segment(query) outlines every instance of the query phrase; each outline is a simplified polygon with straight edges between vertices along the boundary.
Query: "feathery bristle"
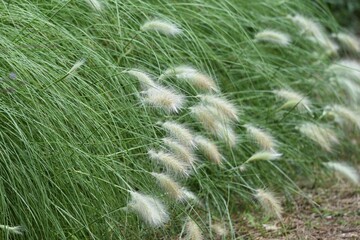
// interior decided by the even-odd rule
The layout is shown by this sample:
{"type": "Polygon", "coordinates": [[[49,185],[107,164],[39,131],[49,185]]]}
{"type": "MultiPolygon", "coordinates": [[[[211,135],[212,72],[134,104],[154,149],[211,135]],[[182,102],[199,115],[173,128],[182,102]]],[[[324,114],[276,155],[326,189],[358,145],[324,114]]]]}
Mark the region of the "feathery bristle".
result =
{"type": "Polygon", "coordinates": [[[328,162],[323,164],[326,164],[324,165],[332,169],[338,173],[352,181],[355,184],[360,184],[360,177],[358,173],[355,168],[352,167],[345,163],[337,162],[328,162]]]}
{"type": "Polygon", "coordinates": [[[346,93],[348,97],[352,102],[353,103],[357,104],[360,100],[360,85],[349,79],[341,78],[336,78],[336,79],[338,83],[343,89],[346,93]]]}
{"type": "Polygon", "coordinates": [[[321,126],[317,125],[313,123],[308,122],[302,124],[298,127],[299,131],[304,135],[320,145],[321,147],[327,151],[331,152],[334,144],[339,144],[339,141],[336,135],[331,129],[321,126]]]}
{"type": "Polygon", "coordinates": [[[179,159],[184,161],[189,164],[194,164],[196,160],[196,158],[193,152],[192,148],[190,148],[181,144],[177,141],[170,138],[163,138],[163,141],[164,143],[179,159]]]}
{"type": "Polygon", "coordinates": [[[163,110],[169,113],[178,113],[185,103],[185,96],[179,93],[178,93],[171,89],[165,87],[159,86],[154,86],[143,92],[145,96],[144,97],[144,102],[149,104],[155,107],[163,110]]]}
{"type": "Polygon", "coordinates": [[[194,147],[195,145],[193,138],[193,135],[190,129],[183,125],[172,121],[167,121],[163,123],[162,122],[162,126],[170,135],[171,136],[176,139],[183,145],[189,147],[194,147]]]}
{"type": "Polygon", "coordinates": [[[289,16],[290,20],[294,23],[301,29],[300,33],[304,35],[310,40],[318,44],[324,48],[329,54],[333,54],[337,52],[339,47],[327,36],[324,29],[319,23],[298,14],[294,16],[289,16]]]}
{"type": "Polygon", "coordinates": [[[181,190],[183,191],[184,199],[188,201],[192,201],[196,203],[200,203],[200,201],[196,195],[192,192],[186,189],[181,190]]]}
{"type": "Polygon", "coordinates": [[[338,105],[331,105],[333,106],[329,106],[325,107],[324,115],[330,115],[334,117],[334,121],[344,127],[347,126],[352,125],[356,127],[360,130],[360,115],[355,112],[352,110],[344,106],[338,105]]]}
{"type": "Polygon", "coordinates": [[[216,136],[220,139],[224,141],[228,146],[233,147],[237,144],[238,139],[237,135],[232,128],[228,125],[222,124],[223,123],[218,123],[217,126],[216,136]]]}
{"type": "Polygon", "coordinates": [[[153,172],[154,173],[151,173],[157,180],[161,188],[166,191],[167,194],[172,198],[180,201],[184,199],[184,197],[183,188],[169,176],[165,174],[161,173],[157,173],[153,172]]]}
{"type": "Polygon", "coordinates": [[[310,110],[311,103],[309,99],[300,93],[291,90],[282,89],[278,90],[273,90],[274,94],[283,99],[286,100],[285,104],[280,108],[291,108],[295,107],[299,110],[302,111],[306,110],[310,112],[311,114],[311,108],[310,110]]]}
{"type": "Polygon", "coordinates": [[[185,80],[189,82],[191,85],[200,90],[202,90],[212,92],[218,92],[219,90],[214,80],[209,76],[203,73],[199,72],[193,72],[189,71],[191,72],[184,72],[176,74],[176,78],[181,80],[185,80]]]}
{"type": "Polygon", "coordinates": [[[269,133],[262,129],[255,127],[250,124],[245,124],[244,126],[247,130],[248,134],[252,137],[261,148],[265,150],[273,150],[276,148],[277,144],[277,143],[273,136],[272,137],[269,133]]]}
{"type": "Polygon", "coordinates": [[[164,165],[167,169],[169,171],[186,176],[190,175],[189,174],[189,167],[183,162],[178,159],[173,154],[162,152],[164,151],[155,152],[154,150],[150,150],[148,153],[150,158],[159,162],[164,165]]]}
{"type": "Polygon", "coordinates": [[[168,36],[173,36],[178,35],[182,33],[182,31],[179,27],[174,24],[164,20],[150,20],[152,21],[148,21],[143,24],[140,29],[143,31],[155,31],[168,36]]]}
{"type": "Polygon", "coordinates": [[[270,216],[275,216],[279,219],[281,219],[281,217],[283,210],[280,202],[279,199],[276,198],[272,192],[265,190],[261,189],[257,189],[255,195],[254,195],[261,205],[267,214],[272,215],[270,216]]]}
{"type": "Polygon", "coordinates": [[[203,235],[200,228],[199,227],[192,219],[188,218],[186,221],[185,226],[186,240],[203,240],[203,235]]]}
{"type": "Polygon", "coordinates": [[[180,65],[180,66],[168,68],[164,73],[160,75],[159,80],[163,80],[167,78],[175,76],[178,74],[190,74],[198,72],[196,69],[191,66],[185,65],[180,65]]]}
{"type": "Polygon", "coordinates": [[[88,4],[95,10],[98,11],[102,11],[103,7],[103,6],[100,0],[87,0],[88,4]]]}
{"type": "Polygon", "coordinates": [[[357,81],[357,83],[360,83],[360,64],[358,61],[354,60],[347,59],[343,59],[331,64],[327,70],[327,72],[334,74],[337,77],[349,78],[349,79],[357,81]]]}
{"type": "Polygon", "coordinates": [[[273,151],[260,151],[255,153],[245,162],[256,161],[262,160],[267,161],[276,160],[280,158],[282,155],[283,154],[273,151]]]}
{"type": "Polygon", "coordinates": [[[226,229],[224,224],[219,223],[215,223],[210,226],[212,231],[215,233],[216,237],[220,238],[221,239],[227,236],[228,234],[228,233],[227,229],[226,229]]]}
{"type": "Polygon", "coordinates": [[[165,207],[161,202],[161,201],[153,197],[136,192],[132,191],[130,192],[131,200],[128,204],[128,208],[135,212],[145,222],[149,225],[153,227],[159,227],[164,225],[169,220],[169,216],[165,207]]]}
{"type": "Polygon", "coordinates": [[[288,46],[291,42],[291,38],[289,35],[279,31],[268,29],[262,31],[257,33],[255,36],[255,40],[261,42],[267,42],[283,46],[288,46]]]}
{"type": "Polygon", "coordinates": [[[356,52],[360,52],[360,41],[356,36],[344,33],[337,33],[339,34],[334,34],[334,35],[338,40],[341,44],[342,46],[348,50],[356,52]]]}
{"type": "Polygon", "coordinates": [[[195,141],[198,148],[204,155],[206,158],[217,164],[221,164],[223,157],[219,151],[217,146],[212,142],[204,137],[200,136],[196,136],[198,137],[195,137],[195,141]]]}
{"type": "Polygon", "coordinates": [[[196,120],[201,123],[205,130],[207,130],[213,133],[216,133],[218,124],[221,119],[219,119],[221,116],[214,107],[206,105],[200,104],[188,108],[191,110],[191,113],[196,120]]]}
{"type": "Polygon", "coordinates": [[[5,229],[3,230],[7,231],[12,234],[23,235],[24,231],[25,233],[25,228],[22,226],[13,226],[13,227],[6,225],[1,225],[0,223],[0,229],[5,229]]]}
{"type": "Polygon", "coordinates": [[[137,78],[140,83],[141,89],[145,90],[149,88],[150,87],[155,87],[156,85],[152,78],[149,74],[137,69],[130,69],[132,70],[127,70],[122,72],[127,73],[132,76],[136,78],[137,78]]]}
{"type": "Polygon", "coordinates": [[[85,59],[80,59],[82,60],[77,61],[67,73],[67,78],[71,77],[80,67],[84,65],[86,61],[85,59]]]}
{"type": "Polygon", "coordinates": [[[199,95],[200,99],[205,103],[207,103],[216,108],[219,113],[225,116],[229,119],[236,121],[238,121],[238,111],[235,105],[228,101],[227,99],[219,97],[212,95],[199,95]]]}

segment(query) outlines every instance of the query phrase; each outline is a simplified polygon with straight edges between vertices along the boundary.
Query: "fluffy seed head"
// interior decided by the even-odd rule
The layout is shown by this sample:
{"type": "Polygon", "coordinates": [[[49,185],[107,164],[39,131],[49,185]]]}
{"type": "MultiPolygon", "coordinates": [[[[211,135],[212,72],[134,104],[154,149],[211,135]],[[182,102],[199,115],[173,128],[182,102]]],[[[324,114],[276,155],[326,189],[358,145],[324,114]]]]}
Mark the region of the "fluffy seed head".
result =
{"type": "Polygon", "coordinates": [[[243,126],[245,126],[249,135],[253,138],[260,147],[265,150],[273,150],[276,148],[277,144],[275,139],[274,138],[274,137],[264,130],[260,128],[255,127],[250,124],[247,124],[243,126]]]}
{"type": "Polygon", "coordinates": [[[219,121],[221,121],[219,118],[221,117],[218,113],[216,109],[214,107],[207,105],[199,104],[192,107],[190,107],[191,113],[196,120],[201,123],[204,128],[205,129],[213,133],[217,133],[217,128],[219,121]]]}
{"type": "Polygon", "coordinates": [[[235,105],[228,101],[227,99],[219,97],[212,95],[199,95],[200,99],[205,103],[209,104],[215,108],[220,114],[227,118],[231,120],[238,121],[238,111],[235,105]]]}
{"type": "Polygon", "coordinates": [[[345,163],[339,162],[328,162],[323,164],[329,168],[330,168],[348,179],[352,182],[357,185],[360,184],[360,177],[358,173],[355,168],[352,167],[345,163]]]}
{"type": "Polygon", "coordinates": [[[152,78],[149,74],[137,69],[130,69],[132,70],[127,70],[122,72],[127,73],[132,76],[136,78],[137,78],[140,83],[141,89],[145,90],[149,88],[150,87],[155,87],[156,85],[152,78]]]}
{"type": "Polygon", "coordinates": [[[343,47],[351,51],[358,52],[360,52],[360,42],[358,38],[352,35],[344,33],[337,33],[339,34],[334,34],[334,35],[338,40],[343,47]]]}
{"type": "Polygon", "coordinates": [[[283,154],[273,151],[268,151],[264,150],[266,151],[260,151],[253,154],[246,162],[255,161],[263,160],[266,161],[276,160],[280,158],[282,155],[283,154]]]}
{"type": "Polygon", "coordinates": [[[75,73],[80,67],[84,65],[86,61],[85,59],[80,59],[82,60],[77,61],[67,73],[67,77],[69,77],[73,75],[73,73],[75,73]]]}
{"type": "Polygon", "coordinates": [[[132,191],[130,192],[131,200],[128,204],[128,209],[133,211],[146,223],[152,227],[159,227],[164,225],[169,220],[169,216],[165,207],[161,202],[161,201],[153,197],[143,194],[136,192],[132,191]]]}
{"type": "Polygon", "coordinates": [[[334,105],[330,106],[326,106],[324,111],[324,115],[329,115],[335,118],[333,120],[342,126],[347,126],[352,125],[356,127],[360,130],[360,115],[352,110],[344,106],[338,105],[334,105]]]}
{"type": "Polygon", "coordinates": [[[0,225],[0,229],[5,229],[3,230],[7,231],[12,234],[23,235],[24,231],[25,233],[25,228],[22,226],[13,226],[13,227],[6,225],[0,225]]]}
{"type": "Polygon", "coordinates": [[[273,90],[274,94],[280,98],[284,99],[286,101],[282,107],[280,108],[291,108],[295,107],[300,111],[308,110],[311,114],[311,108],[310,110],[311,103],[309,99],[300,93],[291,90],[281,89],[279,90],[273,90]]]}
{"type": "Polygon", "coordinates": [[[351,101],[353,103],[358,103],[360,100],[360,85],[356,83],[352,80],[343,78],[336,78],[337,81],[340,87],[342,87],[345,92],[347,96],[351,101]]]}
{"type": "Polygon", "coordinates": [[[228,234],[228,232],[224,224],[218,223],[214,223],[216,224],[212,224],[211,227],[212,231],[216,234],[217,237],[222,238],[227,236],[228,234]]]}
{"type": "Polygon", "coordinates": [[[99,0],[87,0],[88,4],[95,10],[100,12],[101,10],[102,12],[103,7],[101,1],[99,0]]]}
{"type": "Polygon", "coordinates": [[[172,171],[174,173],[179,174],[184,176],[188,176],[189,174],[189,169],[187,165],[183,162],[179,160],[172,154],[163,152],[163,151],[156,152],[152,150],[148,152],[150,159],[155,160],[164,165],[168,171],[172,171]]]}
{"type": "Polygon", "coordinates": [[[190,164],[194,164],[196,160],[196,158],[193,152],[192,148],[188,147],[183,145],[177,141],[171,138],[163,138],[163,141],[166,146],[176,155],[178,159],[182,160],[187,163],[190,164]]]}
{"type": "Polygon", "coordinates": [[[189,218],[186,221],[185,226],[186,240],[202,240],[204,239],[200,228],[199,227],[194,221],[189,218]]]}
{"type": "Polygon", "coordinates": [[[275,216],[279,219],[281,219],[281,217],[283,210],[279,199],[276,198],[273,193],[267,190],[261,189],[257,189],[255,195],[254,195],[261,205],[265,211],[267,215],[275,216]]]}
{"type": "Polygon", "coordinates": [[[159,86],[151,87],[147,90],[143,92],[145,96],[144,97],[144,102],[149,104],[157,108],[164,110],[165,112],[172,113],[178,113],[183,106],[185,102],[185,96],[179,93],[178,93],[171,89],[164,87],[157,85],[159,86]]]}
{"type": "Polygon", "coordinates": [[[193,138],[193,135],[190,129],[189,129],[185,126],[182,124],[177,123],[172,121],[167,121],[163,123],[162,122],[162,127],[169,133],[172,138],[176,139],[183,145],[189,147],[194,147],[195,145],[193,138]]]}
{"type": "Polygon", "coordinates": [[[255,36],[255,40],[261,42],[267,42],[275,44],[282,46],[288,46],[291,42],[291,38],[289,35],[279,31],[268,29],[258,32],[255,36]]]}
{"type": "Polygon", "coordinates": [[[200,90],[202,90],[210,92],[218,92],[219,90],[214,80],[209,76],[203,73],[199,72],[193,72],[189,71],[191,72],[184,72],[176,74],[177,79],[184,80],[188,82],[196,88],[200,90]]]}
{"type": "Polygon", "coordinates": [[[315,22],[312,20],[303,16],[297,14],[297,15],[293,16],[289,16],[290,20],[294,23],[301,29],[300,33],[304,35],[310,40],[323,47],[329,54],[333,54],[336,53],[339,47],[328,37],[323,28],[319,23],[315,22]]]}
{"type": "Polygon", "coordinates": [[[208,159],[217,164],[221,164],[223,157],[219,151],[217,146],[207,138],[201,136],[197,136],[196,138],[195,136],[195,141],[198,148],[205,156],[208,159]]]}
{"type": "Polygon", "coordinates": [[[182,31],[179,27],[174,24],[164,20],[150,20],[152,21],[148,21],[143,24],[140,29],[143,31],[153,31],[158,32],[165,35],[169,36],[173,36],[178,35],[182,33],[182,31]]]}
{"type": "Polygon", "coordinates": [[[198,72],[198,70],[197,70],[191,66],[185,65],[180,65],[180,66],[168,68],[164,73],[160,75],[159,80],[163,80],[170,77],[175,76],[179,74],[190,74],[198,72]]]}
{"type": "Polygon", "coordinates": [[[334,144],[339,144],[339,141],[336,135],[331,129],[321,126],[317,125],[313,123],[308,122],[302,124],[298,127],[299,131],[304,135],[320,145],[321,147],[327,151],[331,152],[334,144]]]}
{"type": "Polygon", "coordinates": [[[172,198],[180,201],[184,199],[184,195],[182,187],[169,176],[162,173],[158,173],[152,172],[154,173],[151,173],[157,180],[161,188],[172,198]]]}
{"type": "Polygon", "coordinates": [[[357,81],[357,83],[360,83],[360,63],[355,60],[343,59],[331,64],[327,70],[327,72],[333,74],[337,77],[339,77],[348,78],[352,80],[357,81]]]}

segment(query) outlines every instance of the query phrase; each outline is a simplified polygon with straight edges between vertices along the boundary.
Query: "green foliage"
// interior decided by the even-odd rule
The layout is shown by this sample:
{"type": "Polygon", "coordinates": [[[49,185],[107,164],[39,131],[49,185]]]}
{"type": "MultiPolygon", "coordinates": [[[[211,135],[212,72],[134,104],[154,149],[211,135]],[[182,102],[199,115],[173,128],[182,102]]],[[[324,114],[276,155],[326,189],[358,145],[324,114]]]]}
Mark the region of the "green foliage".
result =
{"type": "MultiPolygon", "coordinates": [[[[277,192],[295,193],[299,191],[293,183],[298,177],[310,176],[322,161],[341,156],[344,150],[354,149],[347,141],[331,154],[320,150],[318,146],[298,133],[295,127],[304,121],[316,121],[322,115],[322,106],[335,102],[342,103],[345,96],[327,81],[324,71],[331,59],[319,46],[304,38],[286,16],[299,12],[319,19],[331,30],[337,25],[320,6],[311,1],[235,0],[199,0],[193,1],[163,0],[104,1],[104,11],[97,12],[85,1],[21,1],[0,2],[1,19],[0,38],[0,72],[3,77],[14,71],[18,76],[13,80],[6,79],[1,82],[0,109],[0,167],[0,207],[2,224],[27,226],[26,239],[168,239],[178,236],[186,215],[195,218],[205,233],[210,231],[208,221],[216,219],[227,223],[231,230],[230,237],[235,238],[232,222],[232,214],[254,206],[254,189],[267,187],[277,192]],[[141,103],[138,80],[122,72],[131,68],[138,68],[158,77],[168,67],[181,64],[190,64],[215,78],[223,94],[241,109],[240,120],[235,129],[241,141],[232,149],[220,141],[216,141],[226,159],[223,165],[218,166],[201,157],[191,177],[178,180],[197,195],[204,204],[177,203],[165,196],[150,173],[154,171],[161,172],[164,168],[148,159],[147,150],[162,148],[161,138],[166,135],[157,121],[172,120],[184,123],[200,134],[211,137],[191,116],[187,107],[178,115],[169,115],[141,103]],[[158,197],[167,204],[172,219],[164,228],[152,229],[143,224],[136,215],[124,209],[129,200],[129,190],[135,190],[158,197]],[[236,169],[258,149],[246,135],[244,126],[247,122],[269,129],[280,143],[279,151],[283,154],[282,159],[274,162],[259,161],[249,165],[245,173],[236,169]],[[314,103],[314,117],[294,110],[279,110],[282,103],[275,99],[271,90],[288,87],[306,94],[314,103]],[[185,31],[180,37],[168,37],[152,32],[140,32],[140,27],[145,21],[154,18],[166,19],[179,25],[185,31]],[[257,43],[253,40],[254,34],[266,28],[272,28],[289,33],[293,39],[292,45],[286,48],[257,43]],[[73,64],[84,57],[87,62],[71,76],[66,77],[73,64]]],[[[186,94],[189,107],[198,102],[195,88],[169,80],[162,83],[186,94]]],[[[332,124],[323,119],[319,120],[333,128],[332,124]]],[[[340,130],[336,130],[342,136],[346,136],[340,130]]]]}

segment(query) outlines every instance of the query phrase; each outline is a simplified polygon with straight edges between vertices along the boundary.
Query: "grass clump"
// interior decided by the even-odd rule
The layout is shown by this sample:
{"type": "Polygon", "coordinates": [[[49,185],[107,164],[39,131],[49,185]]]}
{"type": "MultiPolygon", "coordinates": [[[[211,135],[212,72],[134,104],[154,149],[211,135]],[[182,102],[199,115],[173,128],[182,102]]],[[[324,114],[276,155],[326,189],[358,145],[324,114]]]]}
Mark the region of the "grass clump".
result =
{"type": "MultiPolygon", "coordinates": [[[[219,222],[220,226],[229,226],[228,237],[236,238],[231,216],[242,208],[257,206],[253,197],[258,189],[270,189],[280,193],[299,192],[291,179],[308,175],[324,161],[338,157],[353,144],[332,121],[321,118],[324,106],[348,102],[347,92],[338,92],[334,84],[329,84],[327,68],[337,58],[335,45],[319,22],[325,22],[327,28],[333,30],[337,25],[327,13],[319,10],[323,6],[305,0],[292,2],[232,0],[225,1],[199,0],[194,2],[129,0],[35,1],[22,0],[0,4],[2,27],[0,31],[0,72],[2,76],[0,101],[1,135],[1,221],[6,231],[0,233],[7,238],[11,233],[10,229],[24,229],[10,226],[26,226],[26,239],[172,239],[184,232],[191,239],[211,238],[212,221],[219,222]],[[255,153],[259,144],[247,140],[244,126],[260,126],[270,132],[276,141],[276,150],[282,157],[277,161],[254,161],[243,170],[239,167],[255,153]],[[307,138],[294,129],[305,122],[314,126],[321,123],[342,139],[341,144],[330,152],[320,151],[312,140],[324,140],[319,136],[307,138]],[[254,41],[255,35],[265,29],[276,29],[292,39],[285,44],[274,44],[254,41]],[[304,36],[288,16],[304,13],[320,21],[313,24],[321,30],[311,29],[311,35],[304,36]],[[196,155],[196,161],[184,161],[162,142],[166,135],[182,149],[196,155]],[[277,89],[293,89],[295,94],[282,107],[272,93],[277,89]],[[181,193],[181,201],[173,200],[153,176],[170,176],[159,183],[173,190],[175,185],[181,193]],[[194,106],[201,107],[209,128],[203,128],[204,123],[193,118],[194,106]],[[308,108],[311,99],[311,115],[294,109],[308,108]],[[182,174],[170,174],[180,167],[182,174]]],[[[267,145],[271,153],[274,143],[267,145]]]]}

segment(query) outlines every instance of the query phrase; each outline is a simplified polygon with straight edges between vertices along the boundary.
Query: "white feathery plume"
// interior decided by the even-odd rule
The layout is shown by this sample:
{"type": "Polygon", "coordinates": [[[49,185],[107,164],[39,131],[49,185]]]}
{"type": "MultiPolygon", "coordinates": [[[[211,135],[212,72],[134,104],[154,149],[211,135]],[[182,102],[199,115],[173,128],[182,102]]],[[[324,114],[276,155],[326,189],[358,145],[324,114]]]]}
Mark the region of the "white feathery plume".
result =
{"type": "Polygon", "coordinates": [[[185,103],[185,96],[179,93],[175,92],[176,91],[162,86],[157,86],[151,87],[145,91],[143,92],[144,96],[144,102],[153,106],[157,108],[162,109],[167,112],[170,113],[178,113],[185,103]]]}
{"type": "Polygon", "coordinates": [[[218,128],[218,124],[222,119],[218,120],[220,116],[217,111],[214,107],[207,105],[199,104],[189,108],[191,111],[191,113],[196,120],[201,123],[204,128],[205,129],[213,133],[215,133],[218,131],[217,126],[218,128]]]}
{"type": "Polygon", "coordinates": [[[153,172],[154,173],[151,173],[157,180],[161,188],[166,191],[167,194],[172,198],[179,201],[183,201],[186,197],[183,190],[184,190],[184,188],[180,186],[180,184],[175,181],[169,176],[165,174],[161,173],[157,173],[153,172]]]}
{"type": "Polygon", "coordinates": [[[196,158],[193,152],[193,149],[189,147],[185,146],[181,144],[177,141],[172,139],[173,138],[164,138],[162,139],[164,143],[178,158],[178,159],[182,160],[191,165],[195,163],[196,159],[196,158]]]}
{"type": "Polygon", "coordinates": [[[269,29],[267,29],[257,33],[255,36],[255,40],[261,42],[267,42],[275,44],[282,46],[288,46],[291,42],[291,38],[288,34],[275,30],[269,29]]]}
{"type": "Polygon", "coordinates": [[[199,71],[191,66],[185,65],[178,65],[180,66],[168,68],[164,73],[160,75],[159,79],[160,81],[165,80],[165,79],[170,77],[175,76],[178,74],[188,73],[189,74],[198,72],[199,71]]]}
{"type": "Polygon", "coordinates": [[[209,131],[218,138],[226,142],[229,146],[234,147],[237,141],[237,136],[233,129],[227,124],[228,118],[225,116],[219,113],[215,107],[208,105],[199,104],[190,108],[192,114],[197,121],[201,123],[204,128],[209,131]]]}
{"type": "Polygon", "coordinates": [[[194,147],[195,145],[192,132],[190,132],[192,131],[182,124],[177,123],[172,121],[166,121],[162,123],[161,122],[162,127],[170,134],[170,136],[176,139],[183,145],[189,147],[194,147]]]}
{"type": "Polygon", "coordinates": [[[311,108],[310,110],[311,103],[309,99],[301,94],[292,90],[281,89],[279,90],[273,90],[274,94],[283,99],[286,101],[282,107],[280,108],[292,108],[296,106],[296,108],[300,111],[308,110],[311,114],[311,108]]]}
{"type": "Polygon", "coordinates": [[[149,225],[153,227],[158,227],[162,226],[169,221],[169,216],[165,207],[161,201],[153,197],[138,192],[130,191],[131,200],[128,204],[127,208],[133,211],[145,222],[149,225]]]}
{"type": "Polygon", "coordinates": [[[180,80],[184,80],[188,82],[193,85],[196,89],[212,92],[219,92],[219,90],[215,82],[211,77],[206,74],[196,71],[198,72],[187,71],[189,72],[184,72],[176,74],[176,78],[180,80]]]}
{"type": "Polygon", "coordinates": [[[333,34],[334,38],[335,36],[341,44],[342,46],[351,51],[358,52],[360,52],[360,43],[359,39],[355,36],[350,34],[343,33],[339,33],[337,34],[333,34]]]}
{"type": "Polygon", "coordinates": [[[176,158],[177,157],[172,154],[161,151],[157,152],[153,151],[155,150],[151,150],[148,152],[150,159],[155,160],[164,165],[168,171],[172,171],[173,172],[184,176],[188,176],[189,174],[189,166],[183,162],[176,158]]]}
{"type": "Polygon", "coordinates": [[[87,0],[88,4],[95,10],[100,12],[101,10],[102,12],[103,7],[101,2],[99,1],[101,0],[87,0]]]}
{"type": "Polygon", "coordinates": [[[358,61],[354,60],[347,59],[343,59],[331,64],[327,70],[327,72],[334,74],[336,77],[340,77],[347,78],[354,80],[360,83],[360,64],[358,61]]]}
{"type": "Polygon", "coordinates": [[[253,154],[246,162],[255,161],[263,160],[266,161],[276,160],[280,158],[282,155],[283,154],[273,151],[269,151],[263,150],[265,151],[260,151],[253,154]]]}
{"type": "Polygon", "coordinates": [[[205,103],[207,103],[214,107],[219,113],[228,118],[235,121],[238,121],[238,111],[235,105],[228,101],[227,99],[219,97],[212,95],[199,95],[200,99],[205,103]]]}
{"type": "Polygon", "coordinates": [[[252,137],[261,148],[265,150],[273,150],[276,148],[277,144],[277,143],[273,136],[269,133],[266,131],[260,128],[254,126],[250,124],[245,124],[244,126],[247,130],[248,134],[252,137]]]}
{"type": "Polygon", "coordinates": [[[80,59],[82,60],[78,60],[67,73],[66,79],[67,78],[68,78],[72,76],[73,76],[73,75],[80,67],[84,65],[86,61],[85,59],[80,59]]]}
{"type": "Polygon", "coordinates": [[[175,76],[178,79],[187,82],[199,90],[210,91],[218,92],[219,90],[214,80],[209,76],[199,71],[191,66],[184,65],[180,65],[180,66],[170,68],[165,71],[159,78],[159,80],[163,80],[169,77],[175,76]]]}
{"type": "Polygon", "coordinates": [[[233,147],[237,144],[238,139],[237,135],[232,128],[228,125],[223,124],[219,122],[218,121],[217,132],[216,130],[217,137],[225,142],[228,146],[233,147]]]}
{"type": "Polygon", "coordinates": [[[344,106],[338,105],[334,105],[330,106],[326,106],[324,111],[324,115],[329,115],[335,118],[333,120],[342,126],[353,125],[357,127],[360,131],[360,115],[355,112],[352,110],[344,106]]]}
{"type": "Polygon", "coordinates": [[[348,165],[348,164],[340,162],[328,162],[323,164],[328,167],[345,177],[352,181],[355,184],[360,184],[360,178],[359,174],[356,170],[356,169],[351,166],[348,165]]]}
{"type": "Polygon", "coordinates": [[[3,230],[10,232],[8,233],[22,235],[25,230],[26,229],[22,226],[15,226],[11,227],[13,226],[4,225],[0,224],[0,229],[5,229],[3,230]]]}
{"type": "Polygon", "coordinates": [[[339,85],[342,86],[342,87],[348,96],[352,101],[354,103],[356,103],[360,101],[360,85],[349,79],[342,78],[338,78],[336,79],[339,85]]]}
{"type": "Polygon", "coordinates": [[[255,194],[254,195],[261,205],[265,211],[268,215],[275,216],[279,219],[283,218],[281,217],[283,210],[279,199],[276,198],[273,193],[267,190],[261,189],[257,189],[255,194]]]}
{"type": "Polygon", "coordinates": [[[169,36],[173,36],[178,35],[182,33],[182,30],[176,25],[167,21],[163,20],[155,19],[156,20],[151,20],[146,22],[142,25],[140,29],[143,31],[153,31],[158,32],[165,35],[169,36]]]}
{"type": "Polygon", "coordinates": [[[215,233],[218,238],[223,238],[227,236],[228,234],[228,233],[227,229],[226,229],[224,224],[219,223],[215,223],[210,226],[213,232],[215,233]]]}
{"type": "Polygon", "coordinates": [[[145,90],[149,88],[150,87],[155,87],[156,85],[152,78],[149,74],[137,69],[130,69],[122,72],[127,73],[132,76],[136,78],[137,78],[140,83],[141,89],[145,90]]]}
{"type": "Polygon", "coordinates": [[[199,227],[192,219],[188,218],[186,221],[185,226],[184,225],[186,235],[185,239],[188,240],[202,240],[204,239],[203,236],[201,229],[199,227]]]}
{"type": "Polygon", "coordinates": [[[327,151],[331,152],[334,144],[339,144],[339,141],[335,133],[330,129],[313,123],[307,122],[306,122],[297,127],[302,134],[309,138],[313,141],[317,143],[324,149],[327,151]]]}
{"type": "Polygon", "coordinates": [[[336,53],[339,47],[328,37],[323,28],[319,23],[298,14],[294,16],[289,16],[290,20],[298,26],[301,30],[301,34],[305,35],[308,39],[320,45],[327,50],[328,53],[332,54],[336,53]]]}
{"type": "Polygon", "coordinates": [[[200,201],[196,195],[192,192],[186,189],[183,189],[184,199],[188,201],[193,201],[194,203],[201,204],[200,201]]]}
{"type": "Polygon", "coordinates": [[[208,139],[204,137],[200,136],[196,136],[195,139],[196,144],[199,150],[204,154],[206,158],[217,164],[221,164],[223,157],[219,151],[217,146],[212,142],[208,139]]]}

